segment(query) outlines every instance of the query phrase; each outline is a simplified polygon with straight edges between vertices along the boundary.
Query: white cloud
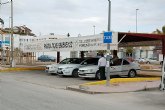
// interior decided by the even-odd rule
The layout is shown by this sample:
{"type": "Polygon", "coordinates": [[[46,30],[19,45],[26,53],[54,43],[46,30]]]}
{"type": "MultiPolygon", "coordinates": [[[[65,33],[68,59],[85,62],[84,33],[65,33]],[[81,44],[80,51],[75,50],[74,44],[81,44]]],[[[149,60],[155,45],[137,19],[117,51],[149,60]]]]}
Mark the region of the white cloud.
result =
{"type": "Polygon", "coordinates": [[[85,18],[81,20],[84,24],[84,22],[87,23],[93,23],[91,22],[96,23],[100,23],[101,22],[101,18],[99,17],[88,17],[90,18],[85,18]]]}
{"type": "MultiPolygon", "coordinates": [[[[48,1],[42,0],[14,0],[14,25],[25,25],[31,28],[35,34],[41,33],[44,34],[48,34],[52,32],[56,34],[65,34],[69,32],[74,36],[80,33],[81,35],[93,34],[93,25],[97,26],[96,27],[96,33],[100,33],[104,30],[107,30],[108,8],[108,0],[46,0],[48,1]]],[[[151,32],[165,24],[165,14],[164,16],[165,9],[164,4],[165,0],[111,0],[112,5],[111,10],[111,29],[115,31],[135,31],[136,9],[138,7],[138,32],[151,32]]],[[[10,4],[2,5],[0,14],[2,18],[3,18],[5,22],[5,26],[8,27],[9,22],[10,10],[10,4]]],[[[3,2],[8,0],[2,0],[3,2]]]]}

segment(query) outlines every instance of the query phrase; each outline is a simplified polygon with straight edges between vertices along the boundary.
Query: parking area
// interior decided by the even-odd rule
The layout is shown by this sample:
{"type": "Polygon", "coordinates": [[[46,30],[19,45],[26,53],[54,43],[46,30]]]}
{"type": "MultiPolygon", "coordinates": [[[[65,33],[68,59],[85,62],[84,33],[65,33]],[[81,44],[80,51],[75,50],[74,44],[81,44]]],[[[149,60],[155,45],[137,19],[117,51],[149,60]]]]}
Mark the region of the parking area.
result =
{"type": "MultiPolygon", "coordinates": [[[[64,76],[66,77],[56,75],[52,75],[47,73],[43,70],[31,70],[29,71],[19,71],[5,72],[1,72],[0,75],[0,80],[4,80],[2,79],[9,80],[15,80],[20,82],[24,82],[32,84],[38,84],[36,85],[46,86],[54,88],[64,89],[68,86],[75,85],[77,85],[90,82],[97,81],[99,80],[91,79],[77,78],[70,76],[64,76]]],[[[156,76],[160,76],[161,74],[161,72],[149,71],[141,71],[139,75],[137,76],[139,77],[156,76]]],[[[111,76],[111,78],[119,78],[119,76],[111,76]]]]}
{"type": "Polygon", "coordinates": [[[44,72],[43,70],[39,71],[35,70],[35,71],[33,70],[31,71],[21,71],[13,72],[15,71],[11,72],[1,72],[0,75],[0,80],[4,80],[2,79],[9,80],[15,80],[20,82],[24,82],[32,84],[38,84],[36,85],[46,86],[54,88],[64,89],[67,87],[65,86],[76,85],[89,82],[94,81],[96,80],[90,79],[86,80],[81,78],[65,77],[61,77],[56,75],[51,75],[44,72]]]}
{"type": "MultiPolygon", "coordinates": [[[[41,64],[33,66],[16,65],[19,67],[19,71],[8,71],[10,72],[4,71],[5,72],[1,71],[0,74],[0,80],[4,79],[11,80],[15,80],[20,82],[24,82],[32,84],[36,84],[38,85],[50,87],[55,88],[64,89],[68,86],[75,85],[79,85],[85,83],[97,81],[99,80],[92,79],[76,78],[72,76],[65,76],[53,75],[46,73],[44,69],[45,69],[46,65],[50,64],[46,62],[45,62],[46,64],[45,65],[41,64]],[[28,71],[23,71],[20,69],[26,69],[30,68],[28,71]],[[41,70],[37,70],[36,69],[36,68],[43,69],[41,70]],[[31,68],[33,69],[34,69],[36,70],[32,70],[31,69],[31,68]]],[[[161,65],[142,64],[141,64],[141,70],[137,77],[146,77],[150,76],[155,77],[160,77],[162,73],[161,72],[161,65]]],[[[111,76],[111,78],[121,78],[118,76],[111,76]]],[[[128,78],[126,77],[121,77],[124,78],[128,78]]],[[[2,67],[1,69],[3,69],[2,67]]]]}

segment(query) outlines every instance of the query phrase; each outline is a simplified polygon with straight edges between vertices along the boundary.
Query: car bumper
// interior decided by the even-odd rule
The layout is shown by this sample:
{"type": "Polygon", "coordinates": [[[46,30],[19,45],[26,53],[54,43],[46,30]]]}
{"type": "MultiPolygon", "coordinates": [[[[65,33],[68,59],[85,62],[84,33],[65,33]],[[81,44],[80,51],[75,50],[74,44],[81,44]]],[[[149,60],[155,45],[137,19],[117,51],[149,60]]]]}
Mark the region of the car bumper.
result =
{"type": "Polygon", "coordinates": [[[57,70],[55,70],[45,69],[45,72],[48,73],[57,73],[57,70]]]}
{"type": "Polygon", "coordinates": [[[57,73],[58,75],[71,76],[72,75],[72,71],[68,70],[58,70],[57,73]]]}
{"type": "Polygon", "coordinates": [[[86,78],[95,78],[95,73],[79,73],[79,77],[86,78]]]}

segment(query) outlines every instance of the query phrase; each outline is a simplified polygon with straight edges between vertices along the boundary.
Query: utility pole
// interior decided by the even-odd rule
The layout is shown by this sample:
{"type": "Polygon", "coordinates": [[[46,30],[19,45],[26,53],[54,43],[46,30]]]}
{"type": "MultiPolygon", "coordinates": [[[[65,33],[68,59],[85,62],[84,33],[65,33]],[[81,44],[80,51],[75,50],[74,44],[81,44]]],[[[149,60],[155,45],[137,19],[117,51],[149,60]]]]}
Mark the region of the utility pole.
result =
{"type": "MultiPolygon", "coordinates": [[[[107,46],[108,54],[106,58],[107,62],[108,63],[109,63],[107,67],[105,68],[107,68],[106,75],[106,86],[110,86],[110,64],[109,66],[110,62],[110,45],[108,42],[107,46]]],[[[110,24],[111,26],[111,2],[112,1],[108,0],[109,4],[108,15],[108,33],[111,29],[109,28],[111,28],[110,24]]]]}

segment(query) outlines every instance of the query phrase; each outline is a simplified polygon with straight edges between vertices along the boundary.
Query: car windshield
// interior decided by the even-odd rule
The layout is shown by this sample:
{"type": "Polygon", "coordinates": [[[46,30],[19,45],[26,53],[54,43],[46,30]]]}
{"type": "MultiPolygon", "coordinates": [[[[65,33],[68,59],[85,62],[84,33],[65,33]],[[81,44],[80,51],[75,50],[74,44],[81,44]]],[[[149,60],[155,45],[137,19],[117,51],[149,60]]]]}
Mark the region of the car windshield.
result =
{"type": "Polygon", "coordinates": [[[68,58],[63,60],[58,64],[79,64],[86,59],[78,58],[68,58]]]}
{"type": "Polygon", "coordinates": [[[79,64],[86,59],[80,58],[71,58],[69,62],[71,64],[79,64]]]}
{"type": "Polygon", "coordinates": [[[63,60],[58,64],[68,64],[70,60],[69,58],[63,60]]]}

